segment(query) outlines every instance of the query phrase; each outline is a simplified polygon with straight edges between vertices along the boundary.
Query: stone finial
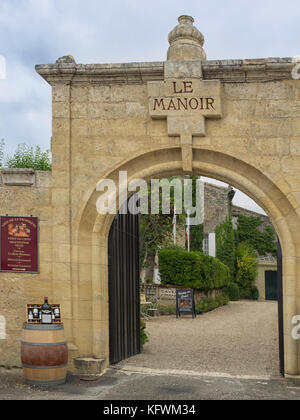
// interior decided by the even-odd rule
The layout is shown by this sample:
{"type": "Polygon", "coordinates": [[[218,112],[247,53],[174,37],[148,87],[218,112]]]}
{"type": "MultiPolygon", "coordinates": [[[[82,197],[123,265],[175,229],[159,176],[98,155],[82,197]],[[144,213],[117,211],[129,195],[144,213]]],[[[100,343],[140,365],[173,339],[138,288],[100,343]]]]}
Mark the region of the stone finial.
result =
{"type": "Polygon", "coordinates": [[[64,56],[59,58],[58,59],[56,62],[58,64],[63,63],[70,64],[75,63],[76,65],[76,62],[73,56],[69,54],[69,55],[64,56]]]}
{"type": "Polygon", "coordinates": [[[169,40],[170,46],[168,52],[167,59],[173,61],[177,60],[181,61],[192,60],[206,60],[206,54],[203,49],[204,41],[204,37],[200,31],[193,25],[194,20],[191,16],[183,15],[178,18],[179,24],[170,32],[169,36],[169,40]]]}

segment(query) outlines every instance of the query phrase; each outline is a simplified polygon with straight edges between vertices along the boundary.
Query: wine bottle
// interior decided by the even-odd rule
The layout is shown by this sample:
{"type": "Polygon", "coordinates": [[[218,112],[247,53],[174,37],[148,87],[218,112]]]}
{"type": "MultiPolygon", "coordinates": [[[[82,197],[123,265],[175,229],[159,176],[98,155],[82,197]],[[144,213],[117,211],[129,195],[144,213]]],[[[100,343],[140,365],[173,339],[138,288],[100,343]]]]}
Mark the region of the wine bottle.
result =
{"type": "Polygon", "coordinates": [[[36,305],[34,305],[33,312],[33,317],[35,320],[39,319],[39,313],[38,306],[36,305]]]}
{"type": "Polygon", "coordinates": [[[29,309],[28,314],[28,322],[33,322],[33,314],[31,309],[29,309]]]}
{"type": "Polygon", "coordinates": [[[41,319],[43,324],[52,324],[52,308],[49,304],[48,301],[48,297],[45,297],[44,299],[44,303],[41,308],[41,319]]]}
{"type": "Polygon", "coordinates": [[[60,319],[60,311],[58,307],[57,306],[54,310],[55,319],[60,319]]]}

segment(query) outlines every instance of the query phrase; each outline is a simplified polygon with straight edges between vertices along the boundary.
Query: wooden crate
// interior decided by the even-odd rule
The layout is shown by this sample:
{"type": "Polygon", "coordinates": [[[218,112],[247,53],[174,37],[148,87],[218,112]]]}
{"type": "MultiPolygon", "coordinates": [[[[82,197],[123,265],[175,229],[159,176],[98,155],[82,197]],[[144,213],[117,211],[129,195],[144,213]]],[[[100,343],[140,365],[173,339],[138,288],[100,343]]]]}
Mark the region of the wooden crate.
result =
{"type": "MultiPolygon", "coordinates": [[[[39,319],[33,319],[33,320],[29,322],[28,314],[30,309],[33,310],[35,306],[36,307],[37,307],[40,312],[42,305],[43,304],[27,304],[26,307],[26,316],[25,314],[26,323],[35,324],[41,324],[41,320],[39,319]]],[[[50,304],[50,305],[54,311],[55,308],[59,308],[60,314],[61,317],[61,313],[60,304],[50,304]]],[[[51,322],[54,324],[62,323],[62,317],[55,319],[51,322]]]]}

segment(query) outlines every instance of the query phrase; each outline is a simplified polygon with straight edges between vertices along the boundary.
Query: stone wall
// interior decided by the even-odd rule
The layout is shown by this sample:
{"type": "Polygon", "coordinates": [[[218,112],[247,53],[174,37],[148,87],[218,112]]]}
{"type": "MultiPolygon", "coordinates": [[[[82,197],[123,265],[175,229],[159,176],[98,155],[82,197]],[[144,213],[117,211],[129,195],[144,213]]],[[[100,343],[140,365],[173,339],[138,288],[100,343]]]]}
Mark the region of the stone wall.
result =
{"type": "MultiPolygon", "coordinates": [[[[28,172],[16,171],[8,176],[0,173],[0,215],[21,216],[30,216],[39,217],[39,262],[40,274],[0,273],[0,316],[5,317],[6,328],[5,339],[0,339],[0,366],[20,366],[20,340],[22,325],[25,320],[26,310],[26,304],[30,302],[43,302],[44,296],[51,296],[53,287],[52,278],[52,221],[51,190],[52,184],[50,172],[33,172],[33,180],[28,183],[28,172]]],[[[56,214],[57,219],[61,216],[56,214]]]]}
{"type": "MultiPolygon", "coordinates": [[[[154,284],[152,285],[145,285],[141,286],[141,293],[145,293],[146,300],[147,302],[168,304],[172,304],[176,305],[176,289],[187,289],[184,287],[168,285],[160,285],[154,284]]],[[[214,298],[219,295],[223,291],[220,289],[212,289],[214,290],[200,291],[194,291],[194,295],[195,303],[197,304],[201,298],[207,297],[210,298],[214,298]]]]}
{"type": "Polygon", "coordinates": [[[229,189],[219,186],[208,183],[205,183],[204,188],[204,234],[213,233],[218,225],[224,222],[228,216],[229,205],[228,196],[229,189]]]}

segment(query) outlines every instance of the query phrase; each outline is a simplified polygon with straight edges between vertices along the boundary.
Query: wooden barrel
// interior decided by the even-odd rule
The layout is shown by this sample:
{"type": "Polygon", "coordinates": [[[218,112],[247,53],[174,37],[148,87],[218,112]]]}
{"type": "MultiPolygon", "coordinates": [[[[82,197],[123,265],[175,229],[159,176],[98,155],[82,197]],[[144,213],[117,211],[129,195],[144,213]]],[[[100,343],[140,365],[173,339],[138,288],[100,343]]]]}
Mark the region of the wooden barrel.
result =
{"type": "Polygon", "coordinates": [[[63,324],[34,324],[24,323],[22,332],[21,347],[21,358],[25,379],[28,384],[37,385],[57,385],[65,383],[67,371],[68,353],[67,343],[66,343],[63,324]]]}

